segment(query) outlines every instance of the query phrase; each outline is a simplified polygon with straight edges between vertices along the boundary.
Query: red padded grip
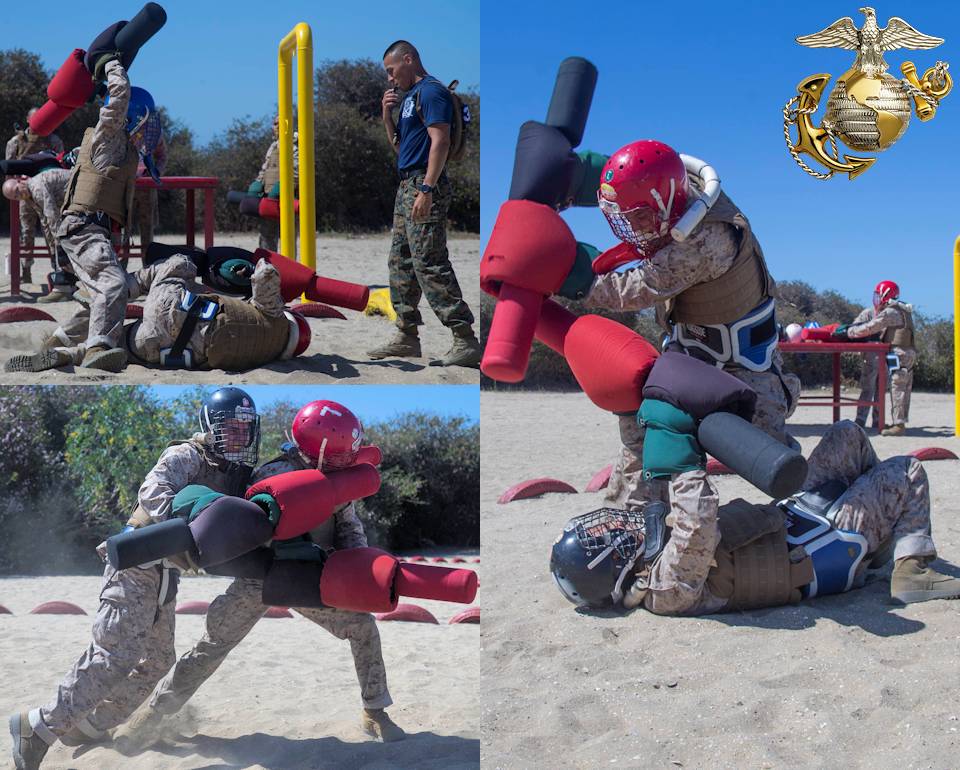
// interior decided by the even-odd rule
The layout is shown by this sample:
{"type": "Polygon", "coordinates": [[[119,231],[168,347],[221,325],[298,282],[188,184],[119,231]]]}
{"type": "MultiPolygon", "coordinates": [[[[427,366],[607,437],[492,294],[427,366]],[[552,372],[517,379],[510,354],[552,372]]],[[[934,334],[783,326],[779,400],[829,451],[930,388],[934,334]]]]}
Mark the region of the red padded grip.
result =
{"type": "Polygon", "coordinates": [[[530,350],[544,298],[542,294],[504,283],[500,287],[499,298],[495,307],[481,365],[482,372],[493,379],[504,382],[519,382],[524,378],[529,360],[530,350]]]}
{"type": "MultiPolygon", "coordinates": [[[[262,197],[258,204],[258,215],[263,218],[275,220],[280,220],[280,212],[279,199],[266,197],[262,197]]],[[[294,213],[299,213],[299,202],[296,198],[293,203],[294,213]]]]}
{"type": "Polygon", "coordinates": [[[481,261],[480,269],[481,289],[498,297],[501,283],[509,284],[545,295],[556,294],[572,268],[576,255],[576,241],[569,227],[552,207],[526,200],[509,200],[501,206],[481,261]]]}
{"type": "Polygon", "coordinates": [[[543,302],[540,317],[536,327],[536,338],[559,354],[564,356],[564,341],[569,330],[578,317],[556,302],[548,299],[543,302]]]}
{"type": "Polygon", "coordinates": [[[48,99],[29,119],[30,130],[41,136],[47,136],[55,130],[71,115],[75,108],[62,106],[48,99]]]}
{"type": "Polygon", "coordinates": [[[394,585],[394,579],[398,563],[395,557],[379,549],[365,547],[334,551],[325,561],[320,581],[320,593],[322,602],[327,606],[359,612],[388,612],[396,608],[398,600],[394,585]]]}
{"type": "Polygon", "coordinates": [[[462,603],[471,603],[475,599],[478,587],[478,577],[476,572],[472,570],[442,567],[420,564],[400,563],[396,576],[396,592],[399,596],[462,603]]]}
{"type": "Polygon", "coordinates": [[[381,484],[378,471],[371,465],[365,463],[325,474],[313,469],[289,472],[265,479],[251,486],[244,495],[248,499],[259,493],[271,494],[281,508],[281,516],[274,533],[275,539],[289,539],[303,534],[325,522],[338,505],[375,494],[381,484]]]}
{"type": "Polygon", "coordinates": [[[83,61],[86,52],[81,49],[75,49],[67,58],[64,63],[50,81],[47,90],[48,97],[64,107],[77,108],[83,105],[93,93],[95,85],[90,73],[86,68],[83,61]]]}
{"type": "Polygon", "coordinates": [[[369,290],[367,286],[319,276],[315,276],[304,292],[307,299],[359,311],[364,310],[369,300],[369,290]]]}
{"type": "Polygon", "coordinates": [[[641,390],[652,367],[659,355],[658,351],[640,335],[615,321],[594,315],[579,316],[569,330],[564,343],[565,357],[578,382],[591,401],[601,408],[618,413],[636,412],[642,402],[641,390]]]}
{"type": "Polygon", "coordinates": [[[365,463],[376,467],[382,462],[382,453],[378,446],[372,445],[366,446],[362,446],[355,461],[355,464],[365,463]]]}

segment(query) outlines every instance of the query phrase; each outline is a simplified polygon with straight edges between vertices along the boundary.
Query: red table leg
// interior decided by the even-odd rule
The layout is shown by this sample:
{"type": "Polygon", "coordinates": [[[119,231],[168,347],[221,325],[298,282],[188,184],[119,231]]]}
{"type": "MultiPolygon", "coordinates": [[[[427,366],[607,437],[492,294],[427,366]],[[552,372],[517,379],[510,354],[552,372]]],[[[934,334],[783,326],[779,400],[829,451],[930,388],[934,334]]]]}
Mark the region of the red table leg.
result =
{"type": "Polygon", "coordinates": [[[10,201],[10,228],[11,240],[10,263],[11,294],[15,296],[20,294],[20,236],[19,213],[19,201],[15,199],[10,201]]]}
{"type": "Polygon", "coordinates": [[[188,246],[195,246],[195,189],[187,189],[186,192],[186,242],[188,246]]]}
{"type": "Polygon", "coordinates": [[[214,191],[211,187],[204,190],[204,231],[205,249],[210,249],[214,244],[214,191]]]}
{"type": "Polygon", "coordinates": [[[839,351],[832,353],[833,383],[833,422],[838,422],[840,419],[840,384],[841,368],[840,364],[841,360],[839,351]]]}
{"type": "Polygon", "coordinates": [[[886,390],[887,370],[885,353],[876,353],[877,359],[878,381],[876,391],[878,402],[877,406],[878,412],[878,431],[884,430],[885,426],[885,408],[886,390]]]}

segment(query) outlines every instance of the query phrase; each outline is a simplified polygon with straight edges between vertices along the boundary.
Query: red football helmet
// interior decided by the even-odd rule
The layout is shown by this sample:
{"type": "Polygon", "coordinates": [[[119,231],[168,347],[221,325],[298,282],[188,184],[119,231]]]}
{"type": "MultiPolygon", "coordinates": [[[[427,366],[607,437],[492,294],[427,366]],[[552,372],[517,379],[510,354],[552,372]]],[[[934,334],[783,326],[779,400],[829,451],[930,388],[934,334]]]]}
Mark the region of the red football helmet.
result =
{"type": "Polygon", "coordinates": [[[873,296],[873,302],[874,308],[878,311],[890,301],[899,298],[899,287],[895,282],[888,280],[882,280],[876,285],[873,296]]]}
{"type": "Polygon", "coordinates": [[[359,453],[363,437],[363,428],[358,418],[348,409],[339,403],[327,400],[318,400],[309,403],[299,410],[293,421],[291,429],[292,437],[300,450],[315,463],[320,470],[341,469],[353,465],[359,453]]]}
{"type": "Polygon", "coordinates": [[[690,188],[684,164],[678,153],[665,144],[652,140],[640,140],[627,145],[612,155],[603,168],[598,193],[598,203],[616,238],[647,252],[663,238],[668,237],[670,230],[687,210],[690,188]]]}

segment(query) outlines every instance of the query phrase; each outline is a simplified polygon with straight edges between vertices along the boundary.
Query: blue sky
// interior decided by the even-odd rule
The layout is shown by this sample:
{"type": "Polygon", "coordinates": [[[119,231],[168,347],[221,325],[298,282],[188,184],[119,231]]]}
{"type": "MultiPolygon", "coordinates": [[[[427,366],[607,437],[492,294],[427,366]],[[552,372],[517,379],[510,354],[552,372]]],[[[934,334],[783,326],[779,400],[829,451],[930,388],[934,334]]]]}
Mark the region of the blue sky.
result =
{"type": "MultiPolygon", "coordinates": [[[[815,33],[843,16],[852,16],[858,28],[864,20],[855,2],[663,2],[623,3],[601,6],[559,0],[549,3],[483,3],[481,34],[484,88],[481,236],[484,244],[509,187],[517,132],[523,120],[544,120],[558,64],[569,55],[585,56],[598,66],[599,79],[581,148],[610,153],[634,139],[654,138],[715,165],[725,190],[751,220],[775,279],[805,281],[820,289],[831,288],[868,305],[874,285],[883,278],[898,281],[904,298],[926,314],[952,316],[952,250],[960,225],[956,193],[960,126],[960,87],[944,100],[934,119],[923,124],[914,116],[905,135],[859,178],[818,181],[802,172],[787,153],[782,133],[782,108],[801,80],[816,73],[831,72],[831,84],[853,64],[854,52],[835,49],[810,49],[794,43],[795,36],[815,33]]],[[[885,55],[891,74],[900,78],[900,62],[913,60],[921,74],[938,59],[954,62],[953,75],[960,77],[960,5],[936,0],[923,3],[876,3],[879,25],[886,26],[889,16],[900,16],[921,32],[947,39],[944,45],[929,51],[897,50],[885,55]]],[[[579,239],[606,249],[615,242],[601,214],[593,207],[563,214],[579,239]]],[[[814,119],[821,122],[823,104],[814,119]]]]}
{"type": "MultiPolygon", "coordinates": [[[[447,416],[465,416],[472,422],[479,421],[479,387],[474,385],[337,385],[331,386],[287,385],[282,386],[244,385],[243,389],[247,391],[260,410],[278,401],[289,401],[299,405],[320,399],[334,400],[347,406],[365,422],[382,421],[406,412],[420,411],[447,416]]],[[[162,400],[172,400],[193,387],[163,385],[149,388],[162,400]]]]}
{"type": "MultiPolygon", "coordinates": [[[[192,129],[201,145],[239,116],[261,117],[274,111],[277,98],[277,47],[280,39],[302,20],[311,25],[316,64],[324,60],[371,58],[378,61],[385,47],[396,38],[408,39],[418,47],[428,70],[446,82],[458,78],[464,87],[480,85],[479,28],[479,0],[456,2],[426,0],[406,9],[397,3],[369,0],[361,4],[288,0],[254,1],[161,0],[168,17],[166,25],[144,46],[130,70],[132,82],[151,91],[157,102],[192,129]]],[[[31,3],[3,2],[4,48],[20,47],[39,54],[47,69],[56,70],[74,48],[85,48],[101,30],[119,19],[129,19],[143,7],[142,0],[84,5],[64,0],[45,0],[40,13],[31,3]]]]}

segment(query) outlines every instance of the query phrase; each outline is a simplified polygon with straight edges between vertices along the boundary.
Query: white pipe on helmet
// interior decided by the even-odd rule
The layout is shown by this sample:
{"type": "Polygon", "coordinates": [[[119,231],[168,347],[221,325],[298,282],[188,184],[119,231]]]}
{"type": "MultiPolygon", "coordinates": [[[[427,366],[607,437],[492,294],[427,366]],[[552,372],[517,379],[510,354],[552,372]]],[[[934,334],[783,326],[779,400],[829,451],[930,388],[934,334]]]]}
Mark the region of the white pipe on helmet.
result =
{"type": "Polygon", "coordinates": [[[715,169],[703,160],[681,153],[680,157],[687,172],[697,177],[701,180],[702,193],[687,210],[670,232],[672,238],[678,242],[684,241],[700,223],[707,213],[717,201],[720,193],[720,179],[715,169]]]}

